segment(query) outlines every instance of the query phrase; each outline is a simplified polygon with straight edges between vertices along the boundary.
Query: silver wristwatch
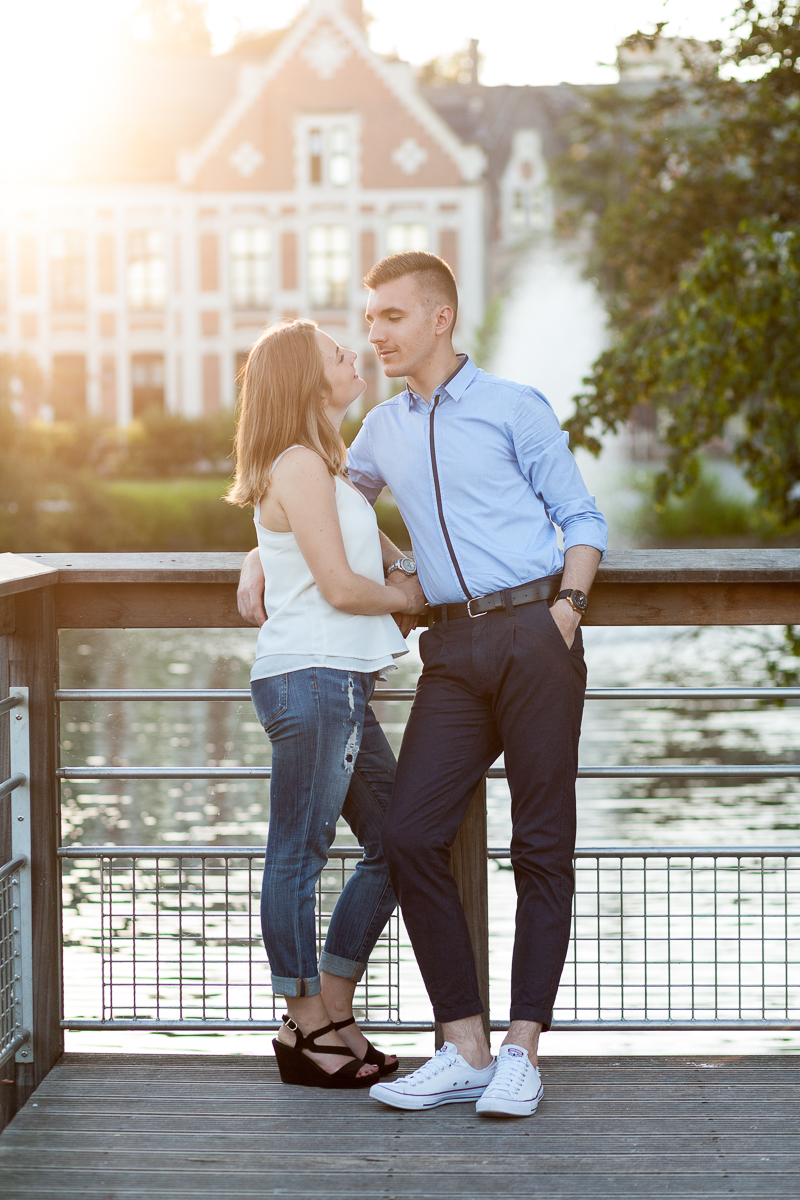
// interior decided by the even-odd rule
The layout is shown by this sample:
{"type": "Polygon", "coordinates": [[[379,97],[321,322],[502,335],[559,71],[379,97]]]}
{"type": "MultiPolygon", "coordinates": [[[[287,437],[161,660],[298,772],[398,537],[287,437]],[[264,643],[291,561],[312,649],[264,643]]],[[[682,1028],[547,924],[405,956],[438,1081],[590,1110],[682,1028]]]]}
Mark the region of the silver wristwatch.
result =
{"type": "Polygon", "coordinates": [[[386,569],[386,578],[395,570],[399,570],[409,577],[417,574],[417,568],[414,558],[409,556],[402,556],[390,564],[386,569]]]}

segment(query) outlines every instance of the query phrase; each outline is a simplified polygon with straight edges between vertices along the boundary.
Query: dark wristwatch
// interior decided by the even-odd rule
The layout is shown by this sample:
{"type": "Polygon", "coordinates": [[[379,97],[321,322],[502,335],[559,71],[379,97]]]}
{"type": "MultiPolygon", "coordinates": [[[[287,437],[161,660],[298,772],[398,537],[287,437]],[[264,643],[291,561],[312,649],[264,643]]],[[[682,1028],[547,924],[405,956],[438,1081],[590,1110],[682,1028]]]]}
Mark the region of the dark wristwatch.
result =
{"type": "Polygon", "coordinates": [[[581,615],[585,614],[588,609],[588,599],[585,593],[577,589],[565,589],[560,592],[555,599],[554,603],[565,598],[569,602],[573,609],[581,615]]]}
{"type": "Polygon", "coordinates": [[[386,571],[386,578],[395,570],[400,570],[408,577],[418,574],[415,560],[409,556],[402,556],[389,565],[386,571]]]}

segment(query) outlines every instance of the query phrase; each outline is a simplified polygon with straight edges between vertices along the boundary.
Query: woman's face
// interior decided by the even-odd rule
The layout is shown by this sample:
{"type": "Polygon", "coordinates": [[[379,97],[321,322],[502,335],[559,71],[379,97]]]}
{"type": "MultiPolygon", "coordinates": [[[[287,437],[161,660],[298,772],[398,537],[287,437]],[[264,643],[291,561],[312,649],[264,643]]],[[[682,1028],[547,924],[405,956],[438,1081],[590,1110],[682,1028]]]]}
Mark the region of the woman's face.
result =
{"type": "Polygon", "coordinates": [[[328,335],[317,329],[315,336],[323,359],[325,376],[330,388],[330,395],[325,402],[325,408],[331,420],[341,420],[349,407],[363,392],[367,385],[360,377],[355,369],[356,353],[340,346],[328,335]]]}

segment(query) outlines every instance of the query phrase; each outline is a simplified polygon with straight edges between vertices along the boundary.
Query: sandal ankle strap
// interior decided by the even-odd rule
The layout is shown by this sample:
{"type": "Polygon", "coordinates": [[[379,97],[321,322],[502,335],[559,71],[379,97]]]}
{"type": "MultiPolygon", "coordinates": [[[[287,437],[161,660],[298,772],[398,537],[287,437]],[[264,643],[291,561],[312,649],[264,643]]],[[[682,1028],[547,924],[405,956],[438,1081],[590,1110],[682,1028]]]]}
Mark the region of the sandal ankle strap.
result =
{"type": "Polygon", "coordinates": [[[317,1053],[323,1053],[337,1055],[357,1059],[353,1051],[346,1047],[329,1047],[316,1045],[316,1039],[330,1032],[335,1030],[336,1026],[331,1022],[308,1034],[303,1034],[296,1021],[285,1013],[283,1023],[290,1031],[295,1033],[295,1049],[299,1051],[307,1049],[317,1053]]]}

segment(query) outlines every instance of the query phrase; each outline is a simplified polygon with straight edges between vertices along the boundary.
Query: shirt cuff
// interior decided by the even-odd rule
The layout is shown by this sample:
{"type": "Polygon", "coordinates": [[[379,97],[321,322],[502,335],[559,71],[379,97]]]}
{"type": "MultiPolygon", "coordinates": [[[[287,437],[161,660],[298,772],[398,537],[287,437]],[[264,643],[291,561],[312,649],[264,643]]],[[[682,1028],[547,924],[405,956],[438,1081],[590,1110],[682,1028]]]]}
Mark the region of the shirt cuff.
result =
{"type": "Polygon", "coordinates": [[[569,548],[579,545],[586,545],[597,549],[601,554],[601,562],[605,558],[607,549],[607,526],[589,518],[570,521],[568,528],[562,528],[565,553],[569,548]]]}

